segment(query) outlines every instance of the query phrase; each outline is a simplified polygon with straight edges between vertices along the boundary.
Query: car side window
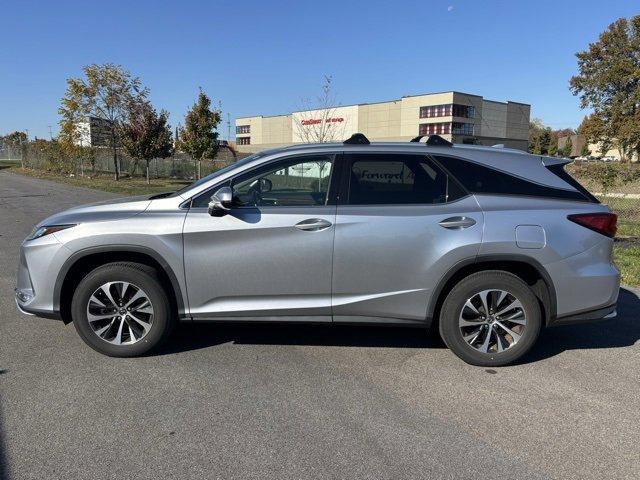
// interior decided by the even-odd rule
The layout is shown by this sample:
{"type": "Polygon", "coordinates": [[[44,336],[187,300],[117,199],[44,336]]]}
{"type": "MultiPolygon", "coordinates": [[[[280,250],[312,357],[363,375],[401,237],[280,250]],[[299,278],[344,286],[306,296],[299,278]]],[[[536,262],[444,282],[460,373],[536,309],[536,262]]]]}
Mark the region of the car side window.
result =
{"type": "MultiPolygon", "coordinates": [[[[324,155],[291,158],[264,166],[233,178],[230,183],[234,193],[234,205],[238,207],[279,206],[314,206],[326,204],[333,164],[333,157],[324,155]]],[[[193,202],[192,207],[207,207],[212,192],[198,196],[193,202]]]]}
{"type": "MultiPolygon", "coordinates": [[[[435,156],[434,158],[442,165],[471,193],[505,195],[520,195],[566,199],[580,201],[593,201],[591,195],[579,185],[572,184],[564,178],[569,184],[574,186],[578,191],[565,190],[532,182],[498,170],[494,168],[458,158],[449,156],[435,156]]],[[[562,178],[562,175],[548,167],[554,173],[562,178]]]]}
{"type": "Polygon", "coordinates": [[[349,168],[348,173],[350,177],[349,182],[348,203],[352,205],[397,204],[437,204],[449,202],[464,196],[464,192],[458,184],[436,165],[425,156],[419,155],[385,154],[346,154],[345,159],[349,168]]]}

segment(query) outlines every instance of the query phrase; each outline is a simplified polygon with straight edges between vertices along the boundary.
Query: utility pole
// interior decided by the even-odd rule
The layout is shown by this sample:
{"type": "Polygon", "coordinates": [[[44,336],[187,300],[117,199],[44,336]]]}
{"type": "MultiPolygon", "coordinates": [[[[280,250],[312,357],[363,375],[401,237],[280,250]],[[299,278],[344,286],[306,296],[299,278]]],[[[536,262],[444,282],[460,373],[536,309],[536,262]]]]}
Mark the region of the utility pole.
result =
{"type": "Polygon", "coordinates": [[[52,140],[52,126],[50,125],[48,125],[49,132],[50,136],[50,140],[52,140]]]}
{"type": "Polygon", "coordinates": [[[231,132],[230,114],[228,112],[227,114],[227,120],[228,132],[227,141],[230,142],[231,132]]]}
{"type": "Polygon", "coordinates": [[[29,129],[25,129],[26,133],[26,145],[21,145],[21,168],[25,168],[25,156],[26,150],[29,140],[29,129]]]}

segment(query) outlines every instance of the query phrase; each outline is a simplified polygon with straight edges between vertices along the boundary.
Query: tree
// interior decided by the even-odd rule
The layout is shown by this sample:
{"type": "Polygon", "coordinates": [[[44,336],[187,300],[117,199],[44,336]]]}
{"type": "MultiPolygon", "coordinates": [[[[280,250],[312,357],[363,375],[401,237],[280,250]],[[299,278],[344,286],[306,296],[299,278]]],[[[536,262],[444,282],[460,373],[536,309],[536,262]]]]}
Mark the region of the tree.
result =
{"type": "Polygon", "coordinates": [[[588,142],[585,137],[585,140],[583,144],[581,149],[580,154],[582,157],[586,157],[590,155],[591,153],[589,149],[589,142],[588,142]]]}
{"type": "Polygon", "coordinates": [[[540,138],[540,154],[545,155],[549,155],[551,146],[553,140],[551,130],[548,126],[543,131],[540,138]]]}
{"type": "Polygon", "coordinates": [[[550,127],[545,126],[541,119],[536,118],[530,122],[529,131],[529,152],[538,155],[547,155],[549,150],[549,146],[551,142],[551,131],[550,127]]]}
{"type": "Polygon", "coordinates": [[[18,149],[21,151],[21,167],[24,168],[24,164],[26,149],[26,145],[28,140],[27,136],[25,132],[15,131],[10,133],[3,137],[3,142],[11,148],[18,149]]]}
{"type": "Polygon", "coordinates": [[[606,31],[600,34],[597,42],[589,44],[588,49],[576,54],[579,73],[570,79],[570,88],[573,94],[580,97],[582,108],[592,108],[594,116],[601,125],[600,134],[609,139],[618,149],[623,160],[630,159],[633,154],[640,154],[640,15],[628,19],[622,18],[611,24],[606,31]]]}
{"type": "Polygon", "coordinates": [[[293,122],[295,130],[299,138],[305,143],[323,143],[344,140],[345,125],[343,120],[336,115],[337,106],[336,98],[332,91],[332,76],[325,76],[320,95],[316,99],[316,103],[307,99],[303,100],[300,111],[293,115],[293,122]]]}
{"type": "Polygon", "coordinates": [[[117,65],[111,64],[98,65],[95,64],[83,67],[84,78],[67,78],[67,88],[59,109],[61,130],[73,131],[76,126],[85,121],[90,117],[96,117],[106,121],[109,131],[109,145],[112,150],[115,174],[115,179],[119,180],[119,171],[117,157],[117,148],[119,143],[121,126],[126,121],[130,104],[146,100],[149,91],[142,87],[140,79],[132,76],[128,71],[117,65]]]}
{"type": "Polygon", "coordinates": [[[204,158],[214,158],[218,149],[218,136],[217,127],[221,119],[221,109],[211,109],[211,101],[201,88],[200,90],[198,100],[187,113],[185,117],[185,126],[179,129],[179,137],[178,144],[179,148],[191,155],[197,163],[197,178],[201,177],[201,163],[204,158]]]}
{"type": "Polygon", "coordinates": [[[26,142],[27,140],[27,136],[25,132],[17,131],[8,134],[3,138],[5,142],[11,145],[16,147],[26,142]]]}
{"type": "Polygon", "coordinates": [[[551,156],[556,156],[558,151],[558,139],[552,136],[549,146],[548,151],[548,155],[551,156]]]}
{"type": "Polygon", "coordinates": [[[566,137],[565,136],[566,140],[562,148],[562,152],[561,152],[563,156],[568,158],[571,156],[573,145],[572,138],[570,135],[566,137]]]}
{"type": "Polygon", "coordinates": [[[147,101],[131,103],[127,121],[122,127],[121,136],[123,148],[132,158],[146,161],[146,174],[147,184],[150,183],[149,167],[150,161],[156,158],[166,158],[172,154],[172,134],[171,127],[167,124],[168,118],[168,112],[162,111],[158,114],[151,104],[147,101]]]}

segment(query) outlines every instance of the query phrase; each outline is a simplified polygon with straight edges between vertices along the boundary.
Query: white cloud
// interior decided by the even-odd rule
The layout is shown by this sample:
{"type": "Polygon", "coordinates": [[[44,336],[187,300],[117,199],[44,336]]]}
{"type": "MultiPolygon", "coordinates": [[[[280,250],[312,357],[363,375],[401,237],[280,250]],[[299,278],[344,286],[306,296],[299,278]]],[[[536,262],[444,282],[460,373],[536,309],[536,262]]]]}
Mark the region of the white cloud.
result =
{"type": "Polygon", "coordinates": [[[448,6],[447,11],[450,12],[454,10],[454,6],[453,5],[449,5],[451,6],[448,6]]]}

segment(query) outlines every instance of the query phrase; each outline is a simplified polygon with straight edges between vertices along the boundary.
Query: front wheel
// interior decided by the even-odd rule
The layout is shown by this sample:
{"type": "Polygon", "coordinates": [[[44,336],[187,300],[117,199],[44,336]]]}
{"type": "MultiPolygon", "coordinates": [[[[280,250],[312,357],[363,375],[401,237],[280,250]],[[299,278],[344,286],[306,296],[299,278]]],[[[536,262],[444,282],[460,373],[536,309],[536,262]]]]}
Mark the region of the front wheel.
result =
{"type": "Polygon", "coordinates": [[[172,330],[175,320],[172,315],[169,301],[155,270],[145,265],[128,262],[119,262],[104,265],[93,270],[81,280],[73,296],[71,309],[74,326],[82,339],[93,349],[108,356],[127,357],[143,355],[164,342],[172,330]]]}
{"type": "Polygon", "coordinates": [[[538,337],[542,322],[540,306],[536,297],[527,284],[518,277],[510,273],[501,271],[485,271],[473,274],[459,282],[446,297],[441,310],[440,321],[440,333],[445,343],[456,355],[469,364],[480,366],[504,366],[517,360],[531,349],[538,337]]]}

